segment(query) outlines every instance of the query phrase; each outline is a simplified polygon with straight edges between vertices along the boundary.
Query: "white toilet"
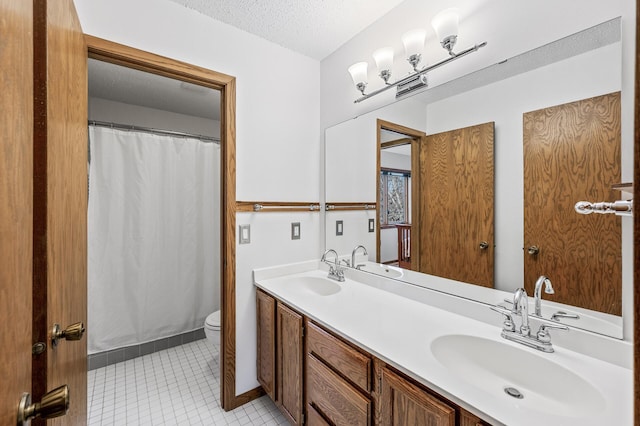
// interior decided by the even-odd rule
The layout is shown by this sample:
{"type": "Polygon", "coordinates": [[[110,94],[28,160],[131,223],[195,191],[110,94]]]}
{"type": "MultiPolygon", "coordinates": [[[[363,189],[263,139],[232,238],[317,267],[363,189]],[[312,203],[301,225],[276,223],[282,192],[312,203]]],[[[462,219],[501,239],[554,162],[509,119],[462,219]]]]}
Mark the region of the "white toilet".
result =
{"type": "Polygon", "coordinates": [[[208,315],[205,321],[204,327],[206,338],[212,343],[217,346],[219,345],[220,341],[220,309],[208,315]]]}

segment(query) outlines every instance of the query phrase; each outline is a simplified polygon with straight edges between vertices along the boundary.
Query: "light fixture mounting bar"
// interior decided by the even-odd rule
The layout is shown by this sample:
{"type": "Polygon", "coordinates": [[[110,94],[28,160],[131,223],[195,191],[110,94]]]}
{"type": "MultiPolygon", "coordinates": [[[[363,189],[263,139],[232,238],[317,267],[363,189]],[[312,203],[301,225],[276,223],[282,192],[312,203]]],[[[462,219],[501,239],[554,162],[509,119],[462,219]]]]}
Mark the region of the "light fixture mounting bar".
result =
{"type": "Polygon", "coordinates": [[[393,83],[389,83],[385,86],[368,94],[365,94],[361,97],[355,100],[354,103],[358,103],[385,91],[391,88],[410,81],[435,69],[454,61],[480,49],[481,48],[486,46],[488,42],[482,42],[464,50],[458,53],[453,54],[449,57],[437,63],[424,68],[421,70],[393,83]]]}

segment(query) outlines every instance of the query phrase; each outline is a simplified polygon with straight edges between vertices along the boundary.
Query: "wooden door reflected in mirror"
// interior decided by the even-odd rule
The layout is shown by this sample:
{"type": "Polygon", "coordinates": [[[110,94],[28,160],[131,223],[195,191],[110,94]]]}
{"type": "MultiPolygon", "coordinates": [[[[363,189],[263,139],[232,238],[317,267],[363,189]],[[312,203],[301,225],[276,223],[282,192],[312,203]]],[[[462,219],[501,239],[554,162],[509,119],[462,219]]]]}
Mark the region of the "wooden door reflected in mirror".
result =
{"type": "Polygon", "coordinates": [[[579,215],[573,210],[577,201],[613,201],[620,195],[610,187],[621,180],[621,127],[620,92],[609,94],[526,113],[523,117],[524,135],[524,280],[527,293],[533,294],[533,286],[538,276],[547,274],[554,285],[554,294],[548,298],[557,302],[617,315],[622,314],[621,218],[613,215],[579,215]],[[529,253],[528,247],[538,248],[529,253]],[[607,285],[590,285],[595,282],[607,285]]]}

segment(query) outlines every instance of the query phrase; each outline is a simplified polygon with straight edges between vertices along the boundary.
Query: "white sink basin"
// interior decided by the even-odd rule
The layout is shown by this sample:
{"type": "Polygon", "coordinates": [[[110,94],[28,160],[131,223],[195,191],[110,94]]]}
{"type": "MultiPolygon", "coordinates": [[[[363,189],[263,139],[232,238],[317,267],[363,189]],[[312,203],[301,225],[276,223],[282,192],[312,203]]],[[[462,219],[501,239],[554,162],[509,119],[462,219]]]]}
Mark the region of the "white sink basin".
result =
{"type": "Polygon", "coordinates": [[[324,278],[309,276],[303,276],[301,277],[294,277],[283,280],[283,285],[289,286],[292,291],[300,292],[317,296],[327,296],[335,294],[341,290],[341,286],[337,282],[324,278]]]}
{"type": "Polygon", "coordinates": [[[510,343],[467,335],[446,335],[434,339],[430,348],[436,359],[454,374],[471,384],[483,390],[504,398],[505,402],[510,402],[532,410],[570,417],[583,417],[602,411],[606,408],[606,402],[603,396],[593,385],[565,367],[551,360],[552,355],[542,353],[538,355],[525,348],[521,349],[510,343]],[[520,394],[521,398],[508,394],[507,390],[512,394],[520,394]]]}

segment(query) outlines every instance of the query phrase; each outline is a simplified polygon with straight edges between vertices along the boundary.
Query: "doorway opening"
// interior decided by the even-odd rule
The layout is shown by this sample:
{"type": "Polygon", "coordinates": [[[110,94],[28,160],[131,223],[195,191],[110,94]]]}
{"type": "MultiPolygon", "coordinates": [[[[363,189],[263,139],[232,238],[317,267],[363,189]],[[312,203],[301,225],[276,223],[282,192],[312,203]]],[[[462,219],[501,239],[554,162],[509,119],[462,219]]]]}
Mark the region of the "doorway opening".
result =
{"type": "Polygon", "coordinates": [[[213,89],[219,92],[220,128],[220,225],[219,229],[220,243],[220,299],[221,321],[220,372],[220,393],[221,405],[227,411],[253,399],[255,395],[235,396],[235,389],[235,212],[235,78],[227,75],[90,36],[86,35],[85,39],[88,47],[88,57],[94,59],[174,79],[197,86],[213,89]]]}

